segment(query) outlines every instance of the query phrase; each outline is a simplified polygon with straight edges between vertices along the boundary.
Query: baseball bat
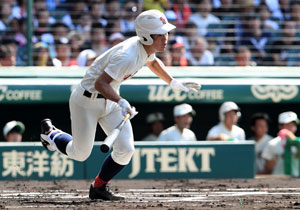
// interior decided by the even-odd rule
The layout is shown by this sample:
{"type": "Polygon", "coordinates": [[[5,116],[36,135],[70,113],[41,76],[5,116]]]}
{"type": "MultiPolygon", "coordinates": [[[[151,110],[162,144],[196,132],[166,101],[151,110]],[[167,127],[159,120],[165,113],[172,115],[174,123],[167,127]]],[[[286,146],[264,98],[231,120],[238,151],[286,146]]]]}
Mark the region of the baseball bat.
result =
{"type": "Polygon", "coordinates": [[[111,134],[106,137],[103,143],[100,147],[100,150],[105,153],[107,153],[110,149],[114,143],[118,136],[125,123],[130,117],[131,115],[128,113],[127,113],[117,127],[113,130],[111,134]]]}

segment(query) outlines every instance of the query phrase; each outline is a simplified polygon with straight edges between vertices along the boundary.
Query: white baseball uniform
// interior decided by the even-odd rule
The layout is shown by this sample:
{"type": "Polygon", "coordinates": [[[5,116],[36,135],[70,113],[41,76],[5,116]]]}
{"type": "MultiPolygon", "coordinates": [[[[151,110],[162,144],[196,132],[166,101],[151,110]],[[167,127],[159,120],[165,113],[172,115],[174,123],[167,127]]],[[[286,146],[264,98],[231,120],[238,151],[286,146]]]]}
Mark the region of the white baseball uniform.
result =
{"type": "MultiPolygon", "coordinates": [[[[265,160],[266,159],[262,158],[262,153],[265,147],[266,148],[268,144],[268,143],[273,137],[267,134],[265,134],[262,138],[257,141],[256,142],[255,146],[256,158],[256,173],[258,173],[264,170],[265,164],[265,160]]],[[[248,139],[250,140],[254,140],[255,142],[255,138],[253,137],[252,137],[248,139]]]]}
{"type": "MultiPolygon", "coordinates": [[[[275,158],[276,158],[277,161],[272,174],[284,174],[284,158],[283,160],[284,151],[285,141],[282,140],[281,137],[277,136],[277,137],[269,141],[269,142],[266,148],[263,150],[262,157],[267,160],[271,160],[275,158]]],[[[293,176],[297,176],[299,175],[298,166],[298,159],[299,158],[295,157],[297,153],[297,149],[294,147],[292,147],[292,173],[293,176]]]]}
{"type": "MultiPolygon", "coordinates": [[[[116,103],[107,99],[101,98],[97,98],[98,91],[96,90],[94,85],[99,76],[105,71],[113,80],[110,84],[115,91],[119,93],[120,86],[123,81],[130,78],[142,68],[147,61],[151,61],[155,59],[155,54],[148,56],[138,37],[137,36],[126,40],[110,49],[98,57],[88,69],[84,77],[81,82],[73,91],[70,98],[70,107],[72,126],[72,132],[73,140],[68,145],[66,151],[68,156],[76,160],[83,161],[90,155],[93,146],[97,124],[98,122],[106,134],[109,135],[112,131],[120,122],[123,118],[120,106],[116,103]],[[83,95],[84,91],[88,91],[92,93],[90,98],[83,95]]],[[[133,137],[133,133],[130,121],[127,121],[114,145],[111,156],[114,161],[120,165],[124,165],[128,164],[134,151],[133,137]]]]}
{"type": "Polygon", "coordinates": [[[222,133],[227,135],[231,138],[233,138],[238,141],[246,140],[245,139],[245,134],[244,130],[236,125],[233,125],[233,127],[231,131],[228,130],[225,126],[223,122],[220,122],[220,123],[212,127],[209,131],[207,136],[207,140],[208,139],[212,137],[215,137],[222,133]]]}
{"type": "Polygon", "coordinates": [[[194,133],[194,132],[187,128],[184,128],[182,134],[176,125],[174,125],[168,128],[163,131],[162,132],[158,138],[157,141],[197,141],[196,137],[194,133]]]}

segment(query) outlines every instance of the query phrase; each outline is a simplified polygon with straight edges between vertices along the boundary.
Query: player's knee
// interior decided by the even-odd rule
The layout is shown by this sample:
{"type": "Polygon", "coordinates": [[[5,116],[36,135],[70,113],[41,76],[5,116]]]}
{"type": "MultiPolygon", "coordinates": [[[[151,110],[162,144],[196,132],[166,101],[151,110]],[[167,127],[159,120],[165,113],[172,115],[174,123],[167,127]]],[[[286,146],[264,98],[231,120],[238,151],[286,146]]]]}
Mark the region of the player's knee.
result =
{"type": "Polygon", "coordinates": [[[90,152],[79,152],[81,153],[77,153],[76,157],[74,157],[74,159],[80,162],[84,162],[90,155],[90,152]]]}
{"type": "Polygon", "coordinates": [[[121,165],[125,165],[129,164],[130,161],[134,153],[135,149],[134,147],[125,147],[127,148],[123,148],[122,152],[118,152],[114,151],[112,153],[112,157],[115,162],[121,165]]]}

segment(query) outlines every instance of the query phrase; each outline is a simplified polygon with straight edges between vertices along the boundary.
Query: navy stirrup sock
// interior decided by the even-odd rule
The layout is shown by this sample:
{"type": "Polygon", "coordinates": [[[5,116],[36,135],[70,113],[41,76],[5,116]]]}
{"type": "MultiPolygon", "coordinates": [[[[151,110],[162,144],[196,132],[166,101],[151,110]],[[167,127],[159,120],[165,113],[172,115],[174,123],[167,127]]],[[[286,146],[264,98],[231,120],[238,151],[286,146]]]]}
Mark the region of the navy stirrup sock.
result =
{"type": "MultiPolygon", "coordinates": [[[[59,151],[66,155],[67,155],[66,150],[67,145],[71,140],[72,142],[72,136],[68,134],[63,132],[64,133],[60,133],[54,140],[54,142],[59,151]]],[[[50,136],[51,140],[57,133],[57,132],[53,132],[50,136]]]]}
{"type": "Polygon", "coordinates": [[[106,182],[110,181],[113,177],[119,173],[125,166],[126,165],[121,165],[115,162],[111,157],[111,155],[108,155],[104,161],[101,171],[98,176],[99,176],[100,179],[106,182]]]}

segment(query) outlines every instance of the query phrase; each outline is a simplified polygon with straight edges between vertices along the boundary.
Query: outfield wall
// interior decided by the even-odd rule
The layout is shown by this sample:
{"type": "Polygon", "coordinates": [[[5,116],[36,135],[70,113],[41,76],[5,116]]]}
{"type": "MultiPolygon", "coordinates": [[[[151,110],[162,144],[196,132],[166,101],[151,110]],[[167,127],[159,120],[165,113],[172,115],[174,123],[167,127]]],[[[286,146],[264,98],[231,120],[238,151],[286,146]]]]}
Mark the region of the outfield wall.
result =
{"type": "MultiPolygon", "coordinates": [[[[254,178],[255,174],[255,141],[249,141],[241,143],[231,142],[218,142],[211,141],[209,142],[178,143],[162,142],[149,142],[135,143],[136,150],[131,161],[115,179],[158,179],[205,178],[254,178]]],[[[57,152],[50,152],[45,150],[38,141],[22,143],[0,143],[0,164],[1,180],[27,179],[40,180],[67,179],[93,179],[97,174],[107,154],[100,152],[100,142],[95,143],[92,153],[88,159],[84,162],[79,162],[72,160],[57,152]]]]}

